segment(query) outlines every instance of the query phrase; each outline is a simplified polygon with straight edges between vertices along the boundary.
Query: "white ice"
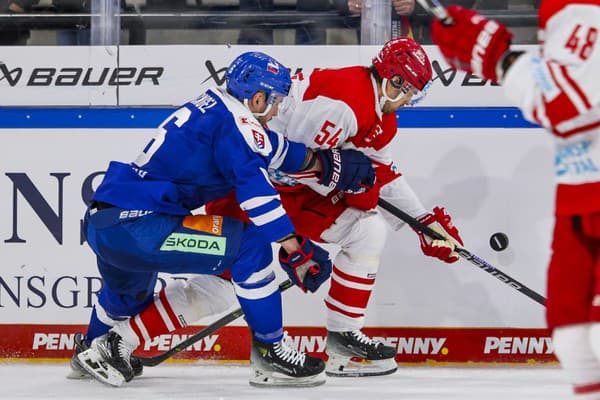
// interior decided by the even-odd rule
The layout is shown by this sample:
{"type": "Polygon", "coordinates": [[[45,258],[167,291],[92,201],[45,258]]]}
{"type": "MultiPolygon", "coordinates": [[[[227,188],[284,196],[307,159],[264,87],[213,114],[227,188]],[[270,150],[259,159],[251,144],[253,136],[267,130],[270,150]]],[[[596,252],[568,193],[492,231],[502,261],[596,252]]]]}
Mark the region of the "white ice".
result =
{"type": "Polygon", "coordinates": [[[176,364],[168,364],[145,369],[143,375],[119,388],[110,387],[91,380],[68,380],[64,377],[69,367],[64,363],[9,363],[0,363],[0,399],[52,399],[69,400],[123,399],[130,400],[176,399],[253,400],[392,400],[525,400],[534,399],[547,400],[570,399],[571,390],[559,368],[531,366],[523,367],[458,368],[450,367],[411,367],[401,366],[395,374],[381,377],[361,378],[328,378],[325,385],[313,388],[283,389],[261,389],[248,385],[249,365],[176,364]]]}

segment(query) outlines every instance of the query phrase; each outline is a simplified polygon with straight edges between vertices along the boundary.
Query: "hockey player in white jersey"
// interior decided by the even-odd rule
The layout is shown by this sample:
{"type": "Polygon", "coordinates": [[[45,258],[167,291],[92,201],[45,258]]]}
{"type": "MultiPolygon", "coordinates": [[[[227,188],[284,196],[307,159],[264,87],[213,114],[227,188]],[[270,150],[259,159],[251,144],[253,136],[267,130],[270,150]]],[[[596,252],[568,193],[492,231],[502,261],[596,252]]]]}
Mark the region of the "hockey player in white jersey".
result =
{"type": "Polygon", "coordinates": [[[449,25],[437,20],[432,26],[432,37],[449,63],[457,69],[462,69],[501,83],[505,93],[522,111],[525,118],[546,128],[554,137],[556,182],[555,218],[550,265],[548,271],[546,313],[548,327],[552,329],[554,351],[573,386],[574,395],[576,399],[600,400],[600,81],[597,76],[600,69],[600,0],[542,0],[539,10],[539,50],[524,52],[511,48],[511,34],[504,25],[457,6],[450,6],[447,10],[452,20],[449,25]]]}
{"type": "Polygon", "coordinates": [[[272,265],[272,242],[278,242],[286,258],[279,261],[293,282],[305,290],[313,292],[328,278],[332,267],[327,252],[296,232],[267,174],[269,168],[317,176],[323,185],[331,185],[341,190],[360,191],[373,185],[374,173],[370,159],[356,151],[312,151],[302,144],[292,142],[263,126],[277,111],[279,103],[288,93],[291,82],[288,70],[276,60],[264,53],[250,52],[238,56],[227,69],[227,89],[211,89],[179,108],[160,125],[155,136],[132,163],[111,162],[102,182],[95,192],[84,221],[87,242],[94,252],[103,282],[84,340],[78,340],[72,366],[79,371],[84,370],[103,383],[118,386],[142,372],[132,364],[131,353],[140,342],[137,335],[151,335],[165,323],[168,329],[176,329],[207,315],[222,311],[237,297],[251,331],[251,384],[259,386],[312,386],[324,383],[324,361],[297,351],[286,344],[282,325],[281,297],[272,265]],[[235,190],[239,203],[249,217],[249,223],[217,215],[201,215],[192,211],[235,190]],[[154,293],[158,272],[200,274],[190,284],[161,292],[155,301],[154,293]],[[215,276],[230,271],[235,295],[215,276]],[[119,321],[127,321],[136,332],[130,335],[112,327],[119,321]],[[149,321],[137,315],[145,308],[158,310],[149,321]],[[180,302],[189,307],[180,312],[180,302]]]}
{"type": "MultiPolygon", "coordinates": [[[[283,202],[298,231],[315,241],[337,244],[342,248],[335,259],[329,292],[325,300],[327,316],[327,332],[326,349],[328,357],[326,372],[329,376],[354,377],[390,374],[397,370],[396,348],[373,340],[362,331],[369,299],[374,288],[387,233],[386,219],[393,229],[400,229],[404,224],[393,216],[376,208],[379,197],[384,198],[444,235],[448,240],[432,240],[419,233],[419,239],[423,253],[451,264],[459,259],[454,249],[455,244],[463,242],[444,209],[436,207],[429,213],[396,167],[390,148],[398,126],[396,110],[419,101],[430,84],[432,73],[431,64],[423,48],[411,38],[397,38],[387,42],[373,60],[371,66],[354,66],[345,68],[316,70],[308,76],[295,76],[289,96],[281,103],[278,115],[271,120],[269,127],[313,149],[357,149],[374,161],[377,179],[374,187],[363,193],[353,194],[343,193],[320,184],[313,177],[291,178],[287,175],[270,171],[283,202]]],[[[235,212],[229,208],[236,203],[231,195],[229,199],[212,202],[207,206],[214,212],[234,216],[235,212]]]]}

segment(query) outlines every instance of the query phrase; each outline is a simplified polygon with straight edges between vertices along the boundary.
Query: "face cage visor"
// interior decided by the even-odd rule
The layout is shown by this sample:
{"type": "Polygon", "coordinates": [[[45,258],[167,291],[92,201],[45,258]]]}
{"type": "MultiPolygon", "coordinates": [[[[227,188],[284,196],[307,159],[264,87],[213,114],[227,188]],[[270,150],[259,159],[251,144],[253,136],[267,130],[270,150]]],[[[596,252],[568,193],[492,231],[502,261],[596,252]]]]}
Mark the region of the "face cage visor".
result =
{"type": "Polygon", "coordinates": [[[399,101],[405,96],[410,96],[409,106],[414,106],[423,100],[426,96],[428,90],[433,82],[429,81],[422,90],[417,90],[414,86],[403,79],[398,75],[398,79],[393,79],[397,77],[391,79],[383,78],[382,83],[383,95],[380,101],[381,108],[386,101],[395,102],[399,101]],[[387,92],[387,82],[390,82],[391,86],[401,91],[395,98],[390,98],[387,92]]]}
{"type": "MultiPolygon", "coordinates": [[[[287,95],[285,94],[278,93],[275,91],[271,91],[267,96],[266,101],[267,105],[266,109],[262,112],[258,113],[252,113],[256,117],[262,117],[268,114],[272,110],[273,105],[281,103],[287,95]]],[[[244,99],[244,103],[247,108],[249,108],[248,103],[248,99],[244,99]]]]}

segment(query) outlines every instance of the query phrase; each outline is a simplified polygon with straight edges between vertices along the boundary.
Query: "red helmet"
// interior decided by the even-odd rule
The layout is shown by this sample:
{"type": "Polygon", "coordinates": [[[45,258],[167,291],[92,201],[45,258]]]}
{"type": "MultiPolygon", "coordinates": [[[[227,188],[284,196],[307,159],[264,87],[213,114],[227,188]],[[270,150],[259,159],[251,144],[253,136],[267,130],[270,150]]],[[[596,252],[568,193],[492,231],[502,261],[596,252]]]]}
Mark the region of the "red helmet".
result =
{"type": "Polygon", "coordinates": [[[423,90],[426,85],[432,78],[432,67],[427,55],[422,47],[415,41],[406,37],[400,37],[387,41],[377,56],[373,59],[372,63],[379,75],[383,79],[390,79],[398,74],[406,81],[419,90],[423,90]]]}

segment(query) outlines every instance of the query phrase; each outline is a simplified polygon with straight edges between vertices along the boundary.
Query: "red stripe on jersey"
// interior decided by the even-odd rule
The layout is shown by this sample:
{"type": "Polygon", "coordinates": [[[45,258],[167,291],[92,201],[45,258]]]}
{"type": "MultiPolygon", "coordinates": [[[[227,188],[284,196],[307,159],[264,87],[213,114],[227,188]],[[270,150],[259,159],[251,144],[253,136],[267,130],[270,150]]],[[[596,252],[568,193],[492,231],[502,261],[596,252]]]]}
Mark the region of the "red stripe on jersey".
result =
{"type": "Polygon", "coordinates": [[[348,287],[339,282],[334,277],[332,277],[328,296],[340,303],[350,307],[366,309],[371,293],[371,290],[362,290],[348,287]]]}
{"type": "Polygon", "coordinates": [[[362,284],[373,285],[375,282],[375,278],[362,278],[347,274],[342,271],[334,265],[333,268],[333,273],[346,280],[349,281],[362,284]]]}
{"type": "Polygon", "coordinates": [[[325,300],[325,303],[327,307],[331,310],[347,316],[353,318],[360,318],[364,316],[364,313],[360,314],[354,313],[349,312],[337,307],[330,303],[325,300]]]}
{"type": "Polygon", "coordinates": [[[591,109],[592,106],[588,99],[586,95],[581,89],[578,84],[570,75],[565,65],[560,65],[560,69],[565,79],[570,85],[575,92],[579,95],[581,102],[583,102],[587,110],[591,109]]]}
{"type": "Polygon", "coordinates": [[[567,137],[583,132],[594,129],[600,127],[600,121],[596,121],[596,122],[591,123],[571,130],[562,132],[555,129],[553,131],[554,134],[561,137],[567,137]]]}
{"type": "Polygon", "coordinates": [[[142,323],[151,338],[170,332],[158,309],[155,302],[154,302],[139,315],[139,319],[142,323]]]}
{"type": "Polygon", "coordinates": [[[577,394],[583,394],[600,393],[600,382],[597,382],[597,383],[585,385],[575,385],[574,388],[574,393],[577,394]]]}
{"type": "Polygon", "coordinates": [[[129,324],[132,329],[138,338],[140,342],[141,343],[145,342],[146,338],[144,338],[139,327],[135,321],[134,317],[129,319],[129,324]]]}
{"type": "Polygon", "coordinates": [[[166,296],[165,291],[164,289],[159,292],[159,297],[164,308],[169,318],[173,325],[176,329],[186,326],[185,322],[180,321],[176,314],[173,310],[166,296]]]}

